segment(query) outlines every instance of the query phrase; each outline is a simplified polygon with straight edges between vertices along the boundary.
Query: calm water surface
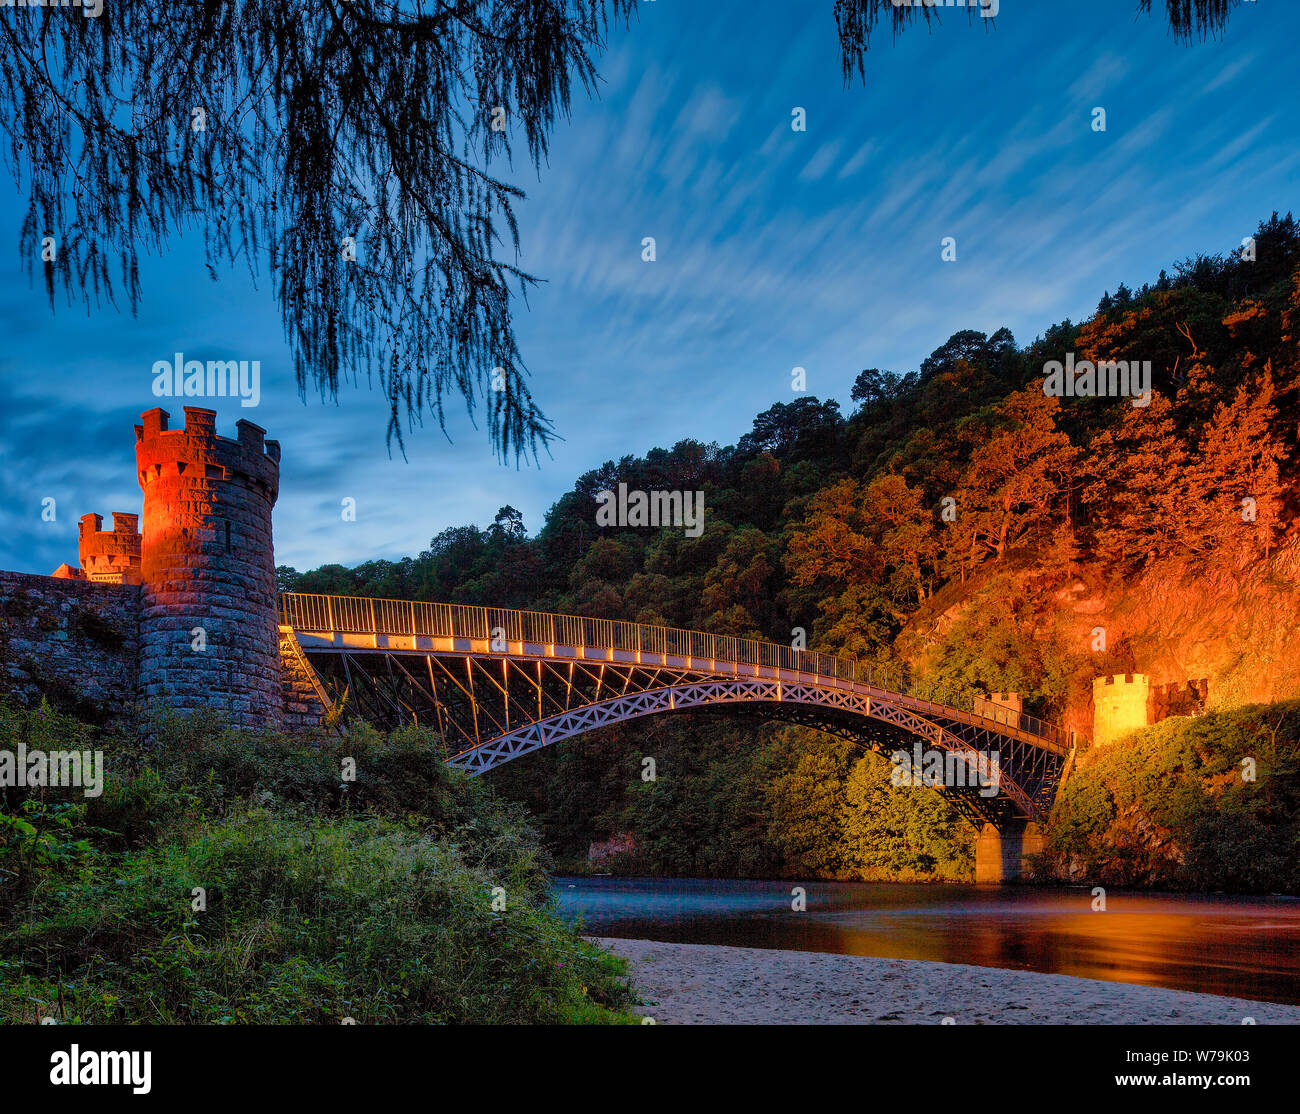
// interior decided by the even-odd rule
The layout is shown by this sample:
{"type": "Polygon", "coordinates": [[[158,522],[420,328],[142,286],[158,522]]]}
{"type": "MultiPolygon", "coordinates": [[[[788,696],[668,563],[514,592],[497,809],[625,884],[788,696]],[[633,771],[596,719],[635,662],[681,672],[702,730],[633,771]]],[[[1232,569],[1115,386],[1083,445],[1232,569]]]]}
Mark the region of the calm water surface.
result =
{"type": "Polygon", "coordinates": [[[1107,892],[1107,912],[1093,912],[1089,888],[1005,888],[815,882],[811,883],[559,877],[554,882],[562,913],[591,934],[662,941],[832,952],[1030,970],[1300,1004],[1300,899],[1107,892]],[[807,890],[807,912],[793,913],[791,890],[797,883],[807,890]]]}

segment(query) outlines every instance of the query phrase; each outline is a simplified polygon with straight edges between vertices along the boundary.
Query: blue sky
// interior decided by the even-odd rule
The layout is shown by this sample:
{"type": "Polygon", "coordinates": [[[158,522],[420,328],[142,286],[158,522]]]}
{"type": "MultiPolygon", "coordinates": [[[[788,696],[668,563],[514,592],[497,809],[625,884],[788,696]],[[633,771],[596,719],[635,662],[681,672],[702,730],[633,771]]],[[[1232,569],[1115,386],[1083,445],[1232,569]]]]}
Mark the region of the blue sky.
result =
{"type": "Polygon", "coordinates": [[[950,11],[939,28],[879,35],[868,57],[868,80],[843,87],[831,0],[798,5],[782,0],[652,0],[599,62],[604,83],[598,100],[579,99],[557,128],[541,175],[525,164],[509,175],[529,193],[519,207],[522,267],[548,280],[517,307],[517,331],[536,397],[562,437],[539,468],[497,464],[482,433],[457,418],[450,445],[432,422],[409,438],[407,460],[385,450],[383,402],[363,386],[344,386],[337,404],[298,397],[273,295],[232,271],[210,281],[197,243],[182,242],[143,265],[140,315],[49,306],[19,267],[17,201],[5,206],[0,241],[0,318],[8,338],[0,369],[0,567],[40,573],[76,559],[76,520],[82,513],[140,509],[131,425],[153,404],[151,365],[172,355],[261,360],[262,402],[255,409],[216,399],[222,433],[247,416],[283,443],[281,492],[275,515],[277,562],[303,567],[417,553],[446,525],[487,524],[503,503],[521,508],[530,533],[577,476],[609,459],[690,438],[734,444],[762,408],[793,399],[791,368],[806,368],[808,392],[849,405],[848,388],[864,366],[909,370],[957,330],[1009,327],[1023,344],[1057,320],[1090,315],[1103,289],[1142,283],[1182,256],[1233,247],[1273,210],[1300,209],[1300,84],[1293,75],[1300,11],[1265,1],[1239,9],[1223,40],[1180,46],[1159,17],[1137,17],[1135,0],[1042,4],[1003,0],[995,31],[950,11]],[[941,240],[956,237],[958,262],[941,262],[941,240]],[[656,237],[657,261],[642,262],[641,240],[656,237]],[[356,499],[357,522],[341,521],[342,498],[356,499]],[[57,521],[41,521],[43,498],[57,499],[57,521]],[[1090,127],[1096,105],[1109,115],[1104,135],[1090,127]],[[791,130],[793,108],[806,109],[807,131],[791,130]]]}

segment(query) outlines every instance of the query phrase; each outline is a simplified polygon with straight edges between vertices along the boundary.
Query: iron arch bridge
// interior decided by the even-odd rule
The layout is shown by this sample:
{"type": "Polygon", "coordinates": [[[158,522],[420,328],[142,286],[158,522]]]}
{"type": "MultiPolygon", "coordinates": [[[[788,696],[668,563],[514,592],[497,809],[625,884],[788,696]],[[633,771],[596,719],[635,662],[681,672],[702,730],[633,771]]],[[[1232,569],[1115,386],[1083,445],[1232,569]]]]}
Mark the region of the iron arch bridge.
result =
{"type": "Polygon", "coordinates": [[[975,825],[1003,827],[1045,818],[1073,750],[1074,736],[1032,717],[996,707],[977,696],[901,689],[903,679],[848,659],[735,637],[592,618],[461,605],[286,593],[281,598],[283,633],[291,633],[322,685],[327,701],[347,691],[346,709],[382,726],[413,722],[435,726],[446,746],[446,763],[475,776],[535,750],[604,726],[652,715],[693,712],[741,714],[810,726],[884,753],[938,751],[962,784],[935,785],[975,825]],[[977,777],[973,757],[996,754],[996,793],[988,776],[977,777]]]}

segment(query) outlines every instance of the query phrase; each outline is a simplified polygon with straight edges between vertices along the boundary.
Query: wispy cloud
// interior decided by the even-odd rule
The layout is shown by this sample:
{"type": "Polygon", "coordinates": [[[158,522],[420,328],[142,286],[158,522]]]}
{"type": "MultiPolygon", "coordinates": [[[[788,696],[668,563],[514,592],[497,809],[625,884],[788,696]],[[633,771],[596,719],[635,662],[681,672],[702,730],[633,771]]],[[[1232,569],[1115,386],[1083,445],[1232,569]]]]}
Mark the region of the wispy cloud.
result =
{"type": "MultiPolygon", "coordinates": [[[[1088,315],[1104,289],[1149,279],[1175,259],[1200,250],[1226,250],[1272,210],[1296,204],[1300,88],[1289,77],[1300,15],[1289,6],[1244,7],[1224,39],[1186,47],[1171,41],[1160,19],[1134,18],[1132,0],[1065,5],[1006,5],[995,32],[958,20],[880,40],[869,55],[867,81],[843,85],[832,16],[775,0],[710,5],[643,4],[641,19],[613,36],[598,100],[580,101],[554,134],[548,166],[512,175],[529,196],[520,206],[523,266],[546,279],[516,322],[536,395],[563,437],[541,468],[500,466],[453,402],[449,444],[432,422],[408,439],[408,459],[386,452],[384,402],[364,385],[345,387],[338,405],[298,399],[273,299],[237,273],[211,283],[192,242],[144,266],[141,316],[47,309],[12,257],[0,271],[0,315],[9,342],[0,366],[0,565],[41,572],[75,556],[75,522],[80,513],[138,509],[131,425],[151,405],[150,365],[178,351],[229,353],[263,361],[263,403],[252,416],[284,445],[276,559],[302,567],[418,552],[446,525],[488,522],[506,502],[523,510],[530,530],[579,474],[613,458],[691,437],[734,444],[759,409],[791,398],[790,368],[805,366],[813,394],[846,396],[862,366],[912,368],[957,329],[1009,327],[1025,342],[1059,319],[1088,315]],[[58,522],[40,521],[43,496],[58,498],[58,522]],[[940,241],[955,236],[959,262],[941,262],[940,241]],[[357,498],[358,522],[341,521],[341,498],[357,498]],[[1107,108],[1107,132],[1092,130],[1092,107],[1107,108]],[[807,131],[791,131],[793,108],[806,110],[807,131]],[[657,261],[642,261],[643,238],[655,237],[657,261]]],[[[249,413],[218,405],[223,432],[249,413]]]]}

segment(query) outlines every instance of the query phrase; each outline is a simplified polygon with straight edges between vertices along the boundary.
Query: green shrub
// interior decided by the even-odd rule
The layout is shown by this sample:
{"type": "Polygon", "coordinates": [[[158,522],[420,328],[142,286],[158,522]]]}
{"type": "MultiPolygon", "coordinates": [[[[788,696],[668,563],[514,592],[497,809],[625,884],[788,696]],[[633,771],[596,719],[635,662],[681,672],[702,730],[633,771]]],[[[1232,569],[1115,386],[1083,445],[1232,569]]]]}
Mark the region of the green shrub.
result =
{"type": "Polygon", "coordinates": [[[1050,816],[1044,864],[1056,877],[1105,883],[1244,892],[1300,892],[1300,701],[1168,719],[1089,757],[1064,784],[1050,816]],[[1246,776],[1253,762],[1253,781],[1246,776]]]}
{"type": "Polygon", "coordinates": [[[44,709],[26,711],[0,706],[0,746],[99,747],[105,754],[105,786],[99,798],[68,797],[69,790],[10,788],[0,806],[0,1021],[30,1021],[51,1014],[82,1023],[338,1023],[348,1016],[361,1023],[611,1022],[631,1020],[625,963],[581,940],[551,908],[547,857],[521,809],[498,800],[488,786],[443,767],[435,739],[411,729],[384,736],[367,728],[313,738],[230,730],[213,717],[160,716],[143,736],[97,732],[44,709]],[[355,761],[355,781],[342,778],[344,758],[355,761]]]}

